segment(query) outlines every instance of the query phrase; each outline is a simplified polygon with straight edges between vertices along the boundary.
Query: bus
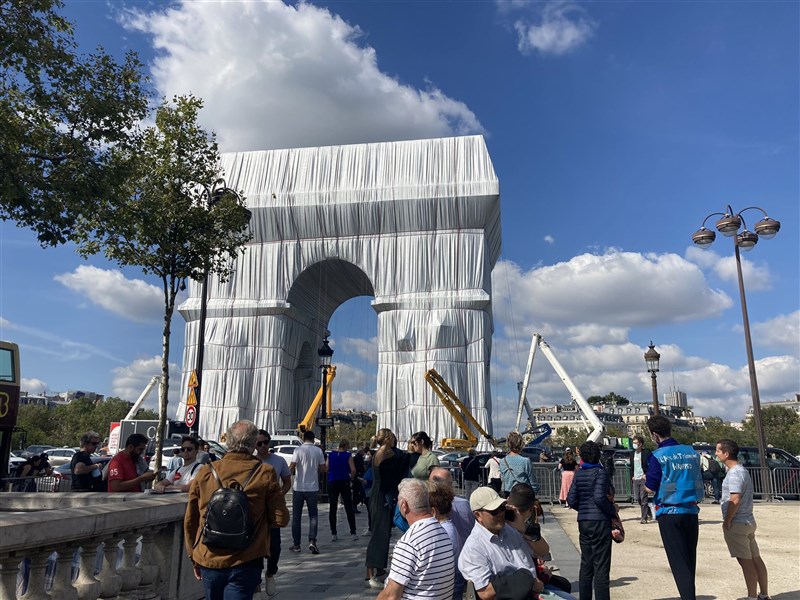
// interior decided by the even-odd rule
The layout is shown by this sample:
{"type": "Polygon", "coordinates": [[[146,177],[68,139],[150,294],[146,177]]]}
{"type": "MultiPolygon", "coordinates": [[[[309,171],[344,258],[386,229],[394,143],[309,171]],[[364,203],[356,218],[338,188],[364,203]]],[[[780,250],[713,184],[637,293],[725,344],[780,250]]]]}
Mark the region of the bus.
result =
{"type": "Polygon", "coordinates": [[[20,378],[19,349],[16,343],[0,341],[0,478],[7,478],[10,455],[12,433],[17,422],[20,391],[20,378]]]}

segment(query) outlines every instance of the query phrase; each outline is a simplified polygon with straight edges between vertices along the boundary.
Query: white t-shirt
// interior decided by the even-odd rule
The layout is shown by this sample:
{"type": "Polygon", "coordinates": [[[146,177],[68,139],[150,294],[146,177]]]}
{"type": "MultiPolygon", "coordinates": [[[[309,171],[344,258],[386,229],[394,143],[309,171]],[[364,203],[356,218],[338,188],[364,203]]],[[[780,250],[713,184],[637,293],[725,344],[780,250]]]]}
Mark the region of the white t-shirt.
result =
{"type": "Polygon", "coordinates": [[[319,491],[319,467],[325,463],[324,454],[320,448],[309,442],[306,442],[296,449],[292,456],[292,462],[296,467],[293,490],[299,492],[314,492],[319,491]]]}
{"type": "Polygon", "coordinates": [[[501,475],[500,473],[499,460],[497,457],[490,457],[487,462],[488,474],[488,479],[500,479],[501,475]]]}
{"type": "Polygon", "coordinates": [[[433,516],[414,522],[395,545],[388,577],[404,587],[401,599],[408,600],[423,598],[441,600],[448,600],[452,598],[454,589],[454,572],[455,562],[452,542],[444,528],[433,516]]]}
{"type": "Polygon", "coordinates": [[[174,486],[188,485],[193,480],[197,473],[203,465],[199,461],[195,461],[188,465],[182,466],[176,471],[173,473],[171,478],[173,487],[174,486]]]}

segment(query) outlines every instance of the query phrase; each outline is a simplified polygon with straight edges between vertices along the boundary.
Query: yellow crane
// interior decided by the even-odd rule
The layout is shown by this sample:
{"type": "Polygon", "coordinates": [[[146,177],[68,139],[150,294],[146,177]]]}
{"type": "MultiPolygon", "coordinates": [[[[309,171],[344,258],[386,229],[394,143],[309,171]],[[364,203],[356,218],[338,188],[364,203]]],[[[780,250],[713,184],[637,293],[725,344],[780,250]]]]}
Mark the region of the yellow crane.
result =
{"type": "Polygon", "coordinates": [[[441,447],[446,449],[465,450],[476,447],[479,440],[466,421],[469,421],[478,433],[488,440],[492,447],[496,445],[493,437],[489,435],[435,369],[430,369],[425,373],[425,378],[440,400],[459,426],[466,438],[444,438],[441,442],[441,447]]]}
{"type": "MultiPolygon", "coordinates": [[[[317,415],[323,399],[323,386],[321,385],[311,405],[302,421],[298,425],[298,430],[301,437],[305,431],[313,429],[317,415]]],[[[330,366],[327,371],[326,385],[327,399],[326,415],[331,414],[332,383],[336,373],[336,366],[330,366]]]]}

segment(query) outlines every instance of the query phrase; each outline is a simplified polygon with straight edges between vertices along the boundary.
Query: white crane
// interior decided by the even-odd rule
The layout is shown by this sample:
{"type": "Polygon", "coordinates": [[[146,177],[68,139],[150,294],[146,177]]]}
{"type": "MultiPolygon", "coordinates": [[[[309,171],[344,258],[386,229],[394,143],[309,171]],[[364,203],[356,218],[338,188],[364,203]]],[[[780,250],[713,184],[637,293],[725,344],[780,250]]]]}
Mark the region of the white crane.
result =
{"type": "Polygon", "coordinates": [[[584,417],[584,425],[589,433],[588,440],[598,442],[605,431],[605,427],[579,390],[575,385],[563,367],[556,358],[549,346],[538,333],[533,333],[526,371],[523,381],[519,389],[520,394],[516,422],[516,431],[519,431],[523,408],[527,411],[531,423],[535,422],[535,417],[527,400],[526,395],[534,359],[537,348],[541,350],[563,382],[570,393],[572,398],[584,417]]]}
{"type": "Polygon", "coordinates": [[[161,379],[160,375],[154,375],[144,389],[123,420],[129,420],[133,418],[152,390],[156,385],[160,383],[161,379]]]}

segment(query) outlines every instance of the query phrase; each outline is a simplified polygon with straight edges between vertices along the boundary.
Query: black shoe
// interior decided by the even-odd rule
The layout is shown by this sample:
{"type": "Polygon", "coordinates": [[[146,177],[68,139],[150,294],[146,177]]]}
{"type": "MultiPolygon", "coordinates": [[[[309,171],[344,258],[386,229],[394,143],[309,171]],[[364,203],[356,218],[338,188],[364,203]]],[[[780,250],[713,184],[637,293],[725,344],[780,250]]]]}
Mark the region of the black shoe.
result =
{"type": "Polygon", "coordinates": [[[311,542],[310,542],[308,547],[310,552],[313,554],[319,554],[319,550],[317,546],[315,541],[311,542]]]}

